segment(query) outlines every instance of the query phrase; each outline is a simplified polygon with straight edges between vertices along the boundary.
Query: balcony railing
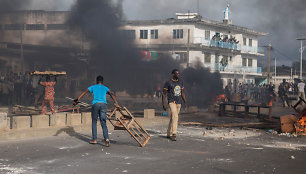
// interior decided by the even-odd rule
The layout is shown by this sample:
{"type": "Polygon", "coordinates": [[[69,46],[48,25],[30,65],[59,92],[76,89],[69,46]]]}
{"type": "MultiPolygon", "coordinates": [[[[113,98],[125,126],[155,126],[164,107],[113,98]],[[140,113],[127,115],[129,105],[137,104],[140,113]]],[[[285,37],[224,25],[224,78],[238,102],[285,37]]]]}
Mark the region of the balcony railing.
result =
{"type": "Polygon", "coordinates": [[[239,73],[243,74],[244,73],[262,73],[262,68],[260,67],[246,67],[240,66],[228,65],[224,66],[220,63],[214,63],[208,64],[210,63],[205,63],[204,66],[214,71],[227,72],[239,73]]]}
{"type": "Polygon", "coordinates": [[[259,47],[246,46],[234,43],[228,42],[219,41],[213,40],[208,40],[203,37],[194,37],[194,44],[201,44],[207,46],[223,48],[229,49],[243,51],[241,52],[254,53],[258,53],[263,54],[264,52],[263,48],[259,47]]]}

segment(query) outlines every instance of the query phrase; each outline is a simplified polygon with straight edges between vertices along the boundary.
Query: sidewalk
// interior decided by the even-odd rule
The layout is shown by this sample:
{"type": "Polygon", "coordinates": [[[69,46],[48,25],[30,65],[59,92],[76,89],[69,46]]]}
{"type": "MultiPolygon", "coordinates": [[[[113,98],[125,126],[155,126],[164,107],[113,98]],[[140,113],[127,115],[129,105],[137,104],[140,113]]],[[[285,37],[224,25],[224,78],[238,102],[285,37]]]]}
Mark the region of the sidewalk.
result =
{"type": "MultiPolygon", "coordinates": [[[[33,128],[16,130],[12,129],[5,131],[0,131],[0,142],[11,140],[15,140],[28,139],[38,137],[45,137],[63,134],[67,134],[69,135],[75,132],[92,134],[91,133],[91,125],[80,125],[76,126],[63,126],[59,127],[39,128],[33,128]]],[[[153,127],[159,125],[167,125],[169,121],[169,117],[165,117],[157,116],[154,119],[136,118],[137,120],[144,128],[149,127],[153,127]]],[[[113,126],[109,123],[111,122],[107,121],[108,130],[113,131],[113,126]]],[[[97,124],[98,132],[101,132],[101,127],[99,123],[99,121],[97,124]]]]}

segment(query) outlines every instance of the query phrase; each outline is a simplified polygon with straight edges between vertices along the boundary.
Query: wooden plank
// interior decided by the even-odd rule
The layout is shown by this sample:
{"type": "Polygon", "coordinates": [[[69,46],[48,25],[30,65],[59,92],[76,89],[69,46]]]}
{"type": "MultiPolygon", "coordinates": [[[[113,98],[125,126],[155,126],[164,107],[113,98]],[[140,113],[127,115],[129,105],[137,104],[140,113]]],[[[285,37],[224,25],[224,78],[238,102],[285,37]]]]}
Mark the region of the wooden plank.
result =
{"type": "Polygon", "coordinates": [[[60,72],[52,71],[46,71],[42,72],[38,71],[34,71],[29,73],[31,75],[66,75],[66,72],[64,71],[60,72]]]}
{"type": "Polygon", "coordinates": [[[220,127],[237,127],[252,126],[265,125],[269,125],[269,123],[262,122],[246,123],[223,123],[225,124],[219,123],[208,123],[192,122],[183,122],[179,124],[182,125],[194,125],[203,126],[220,127]]]}

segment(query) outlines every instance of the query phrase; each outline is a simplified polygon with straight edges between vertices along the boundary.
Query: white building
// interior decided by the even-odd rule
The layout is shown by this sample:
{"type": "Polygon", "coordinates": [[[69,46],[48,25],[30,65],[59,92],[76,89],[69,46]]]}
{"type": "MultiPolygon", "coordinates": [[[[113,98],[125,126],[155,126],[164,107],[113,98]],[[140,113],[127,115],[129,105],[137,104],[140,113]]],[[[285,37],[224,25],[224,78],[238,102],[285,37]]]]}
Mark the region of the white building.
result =
{"type": "Polygon", "coordinates": [[[257,67],[257,60],[258,56],[264,56],[263,50],[258,47],[258,37],[267,35],[265,33],[242,27],[233,25],[229,19],[229,11],[227,7],[224,13],[224,18],[223,22],[218,22],[204,19],[196,13],[177,13],[177,19],[172,18],[163,20],[148,20],[126,21],[122,29],[126,32],[139,48],[151,52],[168,52],[181,61],[182,65],[187,66],[194,66],[200,63],[205,67],[210,68],[211,72],[220,72],[224,86],[235,79],[239,82],[245,82],[254,83],[257,76],[262,76],[261,67],[257,67]]]}

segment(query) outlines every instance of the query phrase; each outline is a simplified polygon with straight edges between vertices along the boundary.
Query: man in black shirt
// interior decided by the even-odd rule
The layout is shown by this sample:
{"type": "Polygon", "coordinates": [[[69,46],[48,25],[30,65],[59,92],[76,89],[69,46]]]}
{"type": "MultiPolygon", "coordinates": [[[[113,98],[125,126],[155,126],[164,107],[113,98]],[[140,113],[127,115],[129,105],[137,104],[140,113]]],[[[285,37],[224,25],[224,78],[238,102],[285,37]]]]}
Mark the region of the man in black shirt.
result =
{"type": "Polygon", "coordinates": [[[178,121],[178,114],[179,114],[182,102],[184,101],[185,105],[185,109],[187,109],[187,103],[184,91],[184,87],[183,82],[178,78],[180,78],[180,74],[179,70],[175,69],[172,72],[172,79],[166,82],[164,86],[162,97],[162,100],[163,108],[166,112],[167,107],[165,103],[166,95],[167,93],[168,103],[171,111],[171,115],[167,133],[167,138],[169,138],[173,141],[176,141],[176,136],[178,121]]]}

